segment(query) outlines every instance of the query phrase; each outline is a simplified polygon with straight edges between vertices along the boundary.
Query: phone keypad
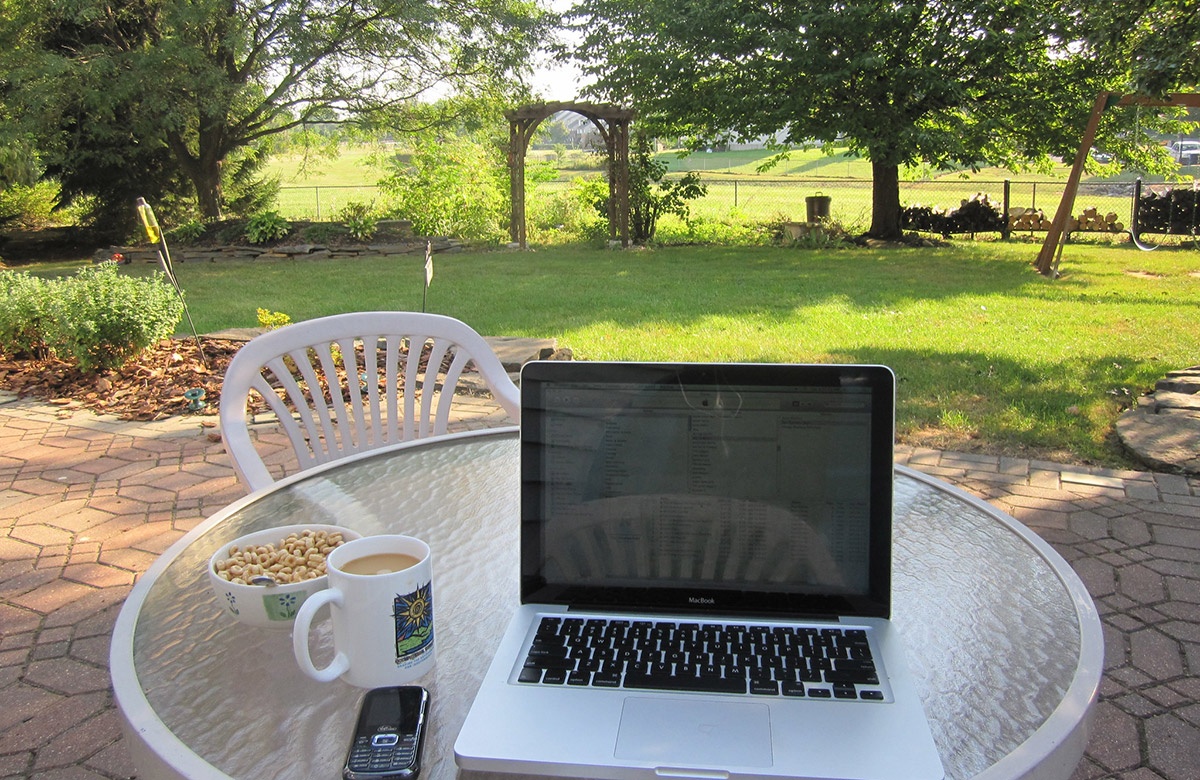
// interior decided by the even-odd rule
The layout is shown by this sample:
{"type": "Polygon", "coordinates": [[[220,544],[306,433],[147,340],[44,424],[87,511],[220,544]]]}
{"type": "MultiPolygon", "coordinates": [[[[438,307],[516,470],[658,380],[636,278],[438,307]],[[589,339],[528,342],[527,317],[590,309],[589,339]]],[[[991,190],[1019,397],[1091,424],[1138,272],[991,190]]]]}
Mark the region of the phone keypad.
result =
{"type": "Polygon", "coordinates": [[[411,766],[415,758],[416,750],[415,737],[401,738],[397,734],[385,733],[371,736],[362,735],[357,738],[351,750],[348,763],[351,771],[362,773],[386,773],[405,769],[411,766]]]}

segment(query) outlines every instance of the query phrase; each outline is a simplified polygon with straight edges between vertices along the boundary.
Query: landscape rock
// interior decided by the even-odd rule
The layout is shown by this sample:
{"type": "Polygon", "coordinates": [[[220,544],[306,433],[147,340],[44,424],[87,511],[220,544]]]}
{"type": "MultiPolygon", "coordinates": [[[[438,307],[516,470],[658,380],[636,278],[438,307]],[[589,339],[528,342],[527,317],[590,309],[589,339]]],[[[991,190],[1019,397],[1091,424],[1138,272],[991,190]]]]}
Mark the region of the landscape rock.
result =
{"type": "Polygon", "coordinates": [[[1139,398],[1135,407],[1121,414],[1116,423],[1117,435],[1124,446],[1141,461],[1155,470],[1178,472],[1191,475],[1200,474],[1200,365],[1179,371],[1173,371],[1157,383],[1155,391],[1139,398]]]}

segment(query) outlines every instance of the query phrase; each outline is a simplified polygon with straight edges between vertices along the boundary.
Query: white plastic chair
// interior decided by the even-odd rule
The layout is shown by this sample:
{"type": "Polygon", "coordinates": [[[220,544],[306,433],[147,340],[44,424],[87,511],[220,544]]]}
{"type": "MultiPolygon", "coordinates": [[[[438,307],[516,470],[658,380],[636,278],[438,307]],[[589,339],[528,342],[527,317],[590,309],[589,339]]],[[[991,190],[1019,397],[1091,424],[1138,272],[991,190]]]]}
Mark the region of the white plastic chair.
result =
{"type": "Polygon", "coordinates": [[[516,421],[519,414],[519,391],[486,341],[465,323],[447,316],[408,312],[361,312],[335,315],[296,323],[257,336],[242,347],[229,364],[223,382],[219,413],[223,440],[240,479],[253,491],[274,481],[250,435],[246,410],[253,390],[278,418],[299,460],[301,470],[355,453],[402,441],[446,434],[455,390],[468,363],[472,363],[505,412],[516,421]]]}

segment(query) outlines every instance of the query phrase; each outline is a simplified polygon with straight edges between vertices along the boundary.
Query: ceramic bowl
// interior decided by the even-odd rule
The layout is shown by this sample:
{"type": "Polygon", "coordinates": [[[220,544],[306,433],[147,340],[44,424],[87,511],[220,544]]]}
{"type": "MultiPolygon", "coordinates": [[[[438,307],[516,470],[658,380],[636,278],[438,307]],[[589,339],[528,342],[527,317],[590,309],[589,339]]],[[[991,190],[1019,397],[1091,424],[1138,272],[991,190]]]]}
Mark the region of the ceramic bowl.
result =
{"type": "Polygon", "coordinates": [[[230,616],[245,624],[268,628],[291,629],[300,606],[306,598],[328,586],[328,579],[326,575],[297,582],[271,585],[255,585],[230,582],[217,574],[217,564],[231,557],[231,548],[243,549],[271,544],[278,548],[290,534],[302,534],[306,531],[334,533],[341,533],[345,542],[358,538],[362,535],[342,526],[314,524],[276,527],[242,536],[219,548],[209,559],[207,572],[210,584],[222,609],[230,616]]]}

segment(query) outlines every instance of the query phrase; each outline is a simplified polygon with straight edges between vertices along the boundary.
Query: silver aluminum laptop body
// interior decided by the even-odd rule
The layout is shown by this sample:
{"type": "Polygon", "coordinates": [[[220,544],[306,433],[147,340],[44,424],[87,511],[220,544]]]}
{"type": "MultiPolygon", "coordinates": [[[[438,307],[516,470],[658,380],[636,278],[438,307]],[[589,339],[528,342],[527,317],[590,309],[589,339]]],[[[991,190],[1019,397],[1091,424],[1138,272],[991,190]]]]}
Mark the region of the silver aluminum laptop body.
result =
{"type": "Polygon", "coordinates": [[[462,769],[526,774],[642,780],[657,778],[792,778],[874,780],[940,780],[945,776],[890,613],[891,535],[895,377],[883,366],[536,362],[522,371],[521,466],[521,606],[511,621],[454,746],[462,769]],[[599,649],[587,650],[571,672],[532,669],[546,630],[565,633],[610,631],[648,634],[692,637],[684,652],[644,651],[639,660],[617,662],[619,682],[599,649]],[[779,658],[786,643],[826,634],[852,636],[869,647],[875,678],[831,683],[843,662],[836,659],[813,679],[779,658]],[[694,661],[725,682],[748,674],[746,693],[662,689],[653,670],[701,674],[694,661]],[[711,664],[738,651],[733,667],[713,672],[711,664]],[[619,621],[601,630],[600,617],[619,621]]]}

